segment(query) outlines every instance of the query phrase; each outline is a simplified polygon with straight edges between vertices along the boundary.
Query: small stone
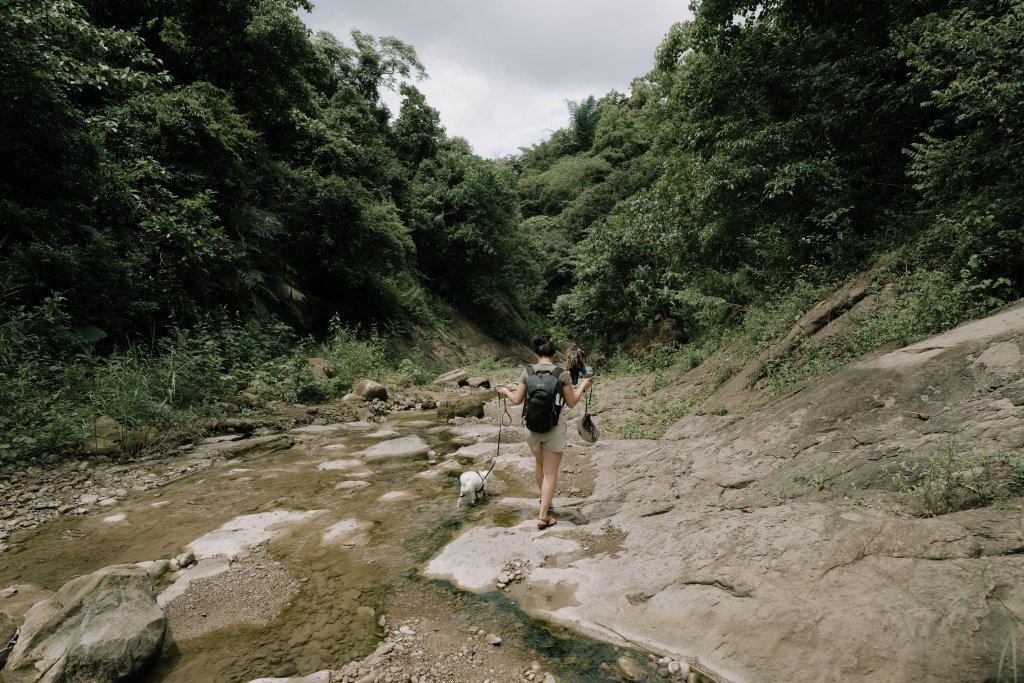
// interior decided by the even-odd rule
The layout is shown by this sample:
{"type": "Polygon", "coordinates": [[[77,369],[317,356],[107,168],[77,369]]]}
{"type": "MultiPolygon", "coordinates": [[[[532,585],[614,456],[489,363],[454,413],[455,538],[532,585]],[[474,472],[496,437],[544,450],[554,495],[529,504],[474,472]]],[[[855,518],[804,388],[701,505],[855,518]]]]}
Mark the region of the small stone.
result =
{"type": "Polygon", "coordinates": [[[544,679],[543,678],[543,683],[557,683],[557,681],[553,674],[549,673],[546,673],[544,679]]]}
{"type": "Polygon", "coordinates": [[[497,582],[501,584],[507,584],[511,582],[511,577],[508,572],[501,572],[497,578],[497,582]]]}
{"type": "Polygon", "coordinates": [[[84,494],[79,499],[79,503],[82,505],[89,505],[97,503],[100,499],[99,500],[99,496],[92,494],[84,494]]]}
{"type": "Polygon", "coordinates": [[[387,623],[387,620],[386,615],[381,615],[377,622],[379,627],[381,628],[385,628],[387,623]]]}
{"type": "Polygon", "coordinates": [[[626,656],[622,656],[617,659],[617,664],[619,669],[626,678],[633,681],[639,680],[642,676],[643,672],[638,663],[632,658],[626,656]]]}
{"type": "Polygon", "coordinates": [[[195,556],[193,550],[187,550],[176,557],[175,560],[179,567],[183,568],[195,563],[195,556]]]}
{"type": "Polygon", "coordinates": [[[398,629],[401,634],[406,635],[415,635],[415,631],[409,627],[403,625],[398,629]]]}
{"type": "Polygon", "coordinates": [[[500,637],[495,634],[487,634],[486,639],[488,643],[494,646],[497,646],[501,644],[502,640],[500,637]]]}
{"type": "Polygon", "coordinates": [[[112,507],[117,504],[117,500],[111,497],[110,498],[106,498],[98,501],[97,505],[104,507],[112,507]]]}

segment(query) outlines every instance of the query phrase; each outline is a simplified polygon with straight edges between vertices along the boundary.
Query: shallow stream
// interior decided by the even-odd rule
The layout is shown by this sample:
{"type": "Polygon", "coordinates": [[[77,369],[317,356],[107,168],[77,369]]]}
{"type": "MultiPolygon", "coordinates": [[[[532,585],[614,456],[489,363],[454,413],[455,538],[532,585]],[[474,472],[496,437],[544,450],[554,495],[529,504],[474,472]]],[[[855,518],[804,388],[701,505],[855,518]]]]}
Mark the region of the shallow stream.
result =
{"type": "MultiPolygon", "coordinates": [[[[309,514],[273,530],[275,535],[242,554],[255,574],[276,566],[279,576],[288,576],[290,595],[269,623],[232,625],[185,638],[176,637],[146,681],[153,683],[245,682],[262,676],[306,674],[367,656],[380,640],[379,615],[416,607],[442,616],[457,634],[478,622],[500,630],[508,648],[522,651],[526,662],[538,656],[560,681],[620,681],[613,665],[621,650],[527,617],[504,593],[469,594],[419,576],[418,570],[466,524],[515,525],[536,513],[486,502],[475,507],[456,507],[459,472],[489,457],[496,429],[485,425],[449,426],[418,416],[395,416],[384,422],[310,427],[288,432],[296,443],[289,449],[227,460],[215,458],[210,467],[161,488],[135,494],[116,507],[82,517],[63,517],[19,538],[0,566],[0,586],[29,582],[54,591],[70,578],[110,565],[173,557],[200,538],[241,516],[280,511],[309,514]]],[[[535,496],[527,476],[498,475],[503,496],[535,496]]],[[[237,600],[240,609],[259,596],[243,592],[220,601],[222,611],[237,600]]],[[[502,453],[525,450],[524,444],[502,445],[502,453]]],[[[188,617],[201,622],[207,613],[188,617]]]]}

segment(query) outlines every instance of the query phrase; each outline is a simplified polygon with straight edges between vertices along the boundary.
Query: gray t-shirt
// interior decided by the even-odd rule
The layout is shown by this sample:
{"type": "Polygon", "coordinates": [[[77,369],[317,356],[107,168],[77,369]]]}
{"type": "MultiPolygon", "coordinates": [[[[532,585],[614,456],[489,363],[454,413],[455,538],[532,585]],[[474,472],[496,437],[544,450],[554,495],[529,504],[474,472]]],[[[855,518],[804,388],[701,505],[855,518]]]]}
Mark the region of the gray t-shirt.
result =
{"type": "MultiPolygon", "coordinates": [[[[558,381],[557,390],[558,396],[564,398],[563,394],[564,386],[571,384],[571,376],[568,370],[563,368],[558,376],[558,381]]],[[[538,363],[532,365],[535,371],[545,370],[549,371],[558,367],[554,364],[538,363]]],[[[528,375],[525,367],[519,380],[522,385],[526,383],[528,375]]]]}
{"type": "MultiPolygon", "coordinates": [[[[566,418],[567,412],[564,405],[564,387],[571,384],[571,376],[568,370],[561,368],[558,377],[558,382],[556,386],[557,397],[556,400],[556,405],[563,407],[560,411],[559,420],[554,429],[564,431],[566,428],[566,418]]],[[[545,370],[560,369],[554,364],[538,363],[533,365],[534,371],[545,370]]],[[[525,385],[528,377],[527,369],[524,369],[519,380],[521,384],[525,385]]],[[[527,433],[530,433],[527,428],[527,433]]]]}

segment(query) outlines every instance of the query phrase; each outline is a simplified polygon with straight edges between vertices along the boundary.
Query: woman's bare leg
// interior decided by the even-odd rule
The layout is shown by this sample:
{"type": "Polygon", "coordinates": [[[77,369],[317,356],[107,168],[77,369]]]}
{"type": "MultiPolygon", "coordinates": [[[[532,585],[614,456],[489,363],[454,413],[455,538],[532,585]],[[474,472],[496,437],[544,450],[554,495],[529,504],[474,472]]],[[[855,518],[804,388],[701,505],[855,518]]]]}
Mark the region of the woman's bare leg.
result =
{"type": "Polygon", "coordinates": [[[535,458],[535,479],[539,491],[541,490],[543,482],[543,455],[544,451],[540,450],[531,450],[535,458]]]}
{"type": "Polygon", "coordinates": [[[545,521],[548,517],[549,508],[554,496],[557,486],[558,471],[563,452],[542,451],[543,480],[541,486],[541,503],[539,519],[545,521]]]}

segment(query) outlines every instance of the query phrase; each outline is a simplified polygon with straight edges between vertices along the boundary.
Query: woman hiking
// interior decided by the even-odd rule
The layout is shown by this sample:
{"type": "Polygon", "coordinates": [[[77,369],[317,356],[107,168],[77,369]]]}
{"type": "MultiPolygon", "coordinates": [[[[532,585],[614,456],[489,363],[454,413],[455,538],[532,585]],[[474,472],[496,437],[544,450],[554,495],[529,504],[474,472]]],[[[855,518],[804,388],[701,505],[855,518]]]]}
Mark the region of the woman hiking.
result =
{"type": "Polygon", "coordinates": [[[548,513],[557,485],[559,467],[566,444],[567,422],[563,407],[574,408],[591,385],[591,379],[584,379],[578,388],[573,388],[569,372],[555,363],[556,349],[547,336],[535,336],[531,343],[537,362],[524,369],[517,387],[513,392],[505,387],[498,387],[498,394],[505,397],[515,406],[527,401],[523,413],[524,417],[526,441],[535,458],[535,475],[541,498],[537,527],[544,530],[557,522],[548,513]]]}

